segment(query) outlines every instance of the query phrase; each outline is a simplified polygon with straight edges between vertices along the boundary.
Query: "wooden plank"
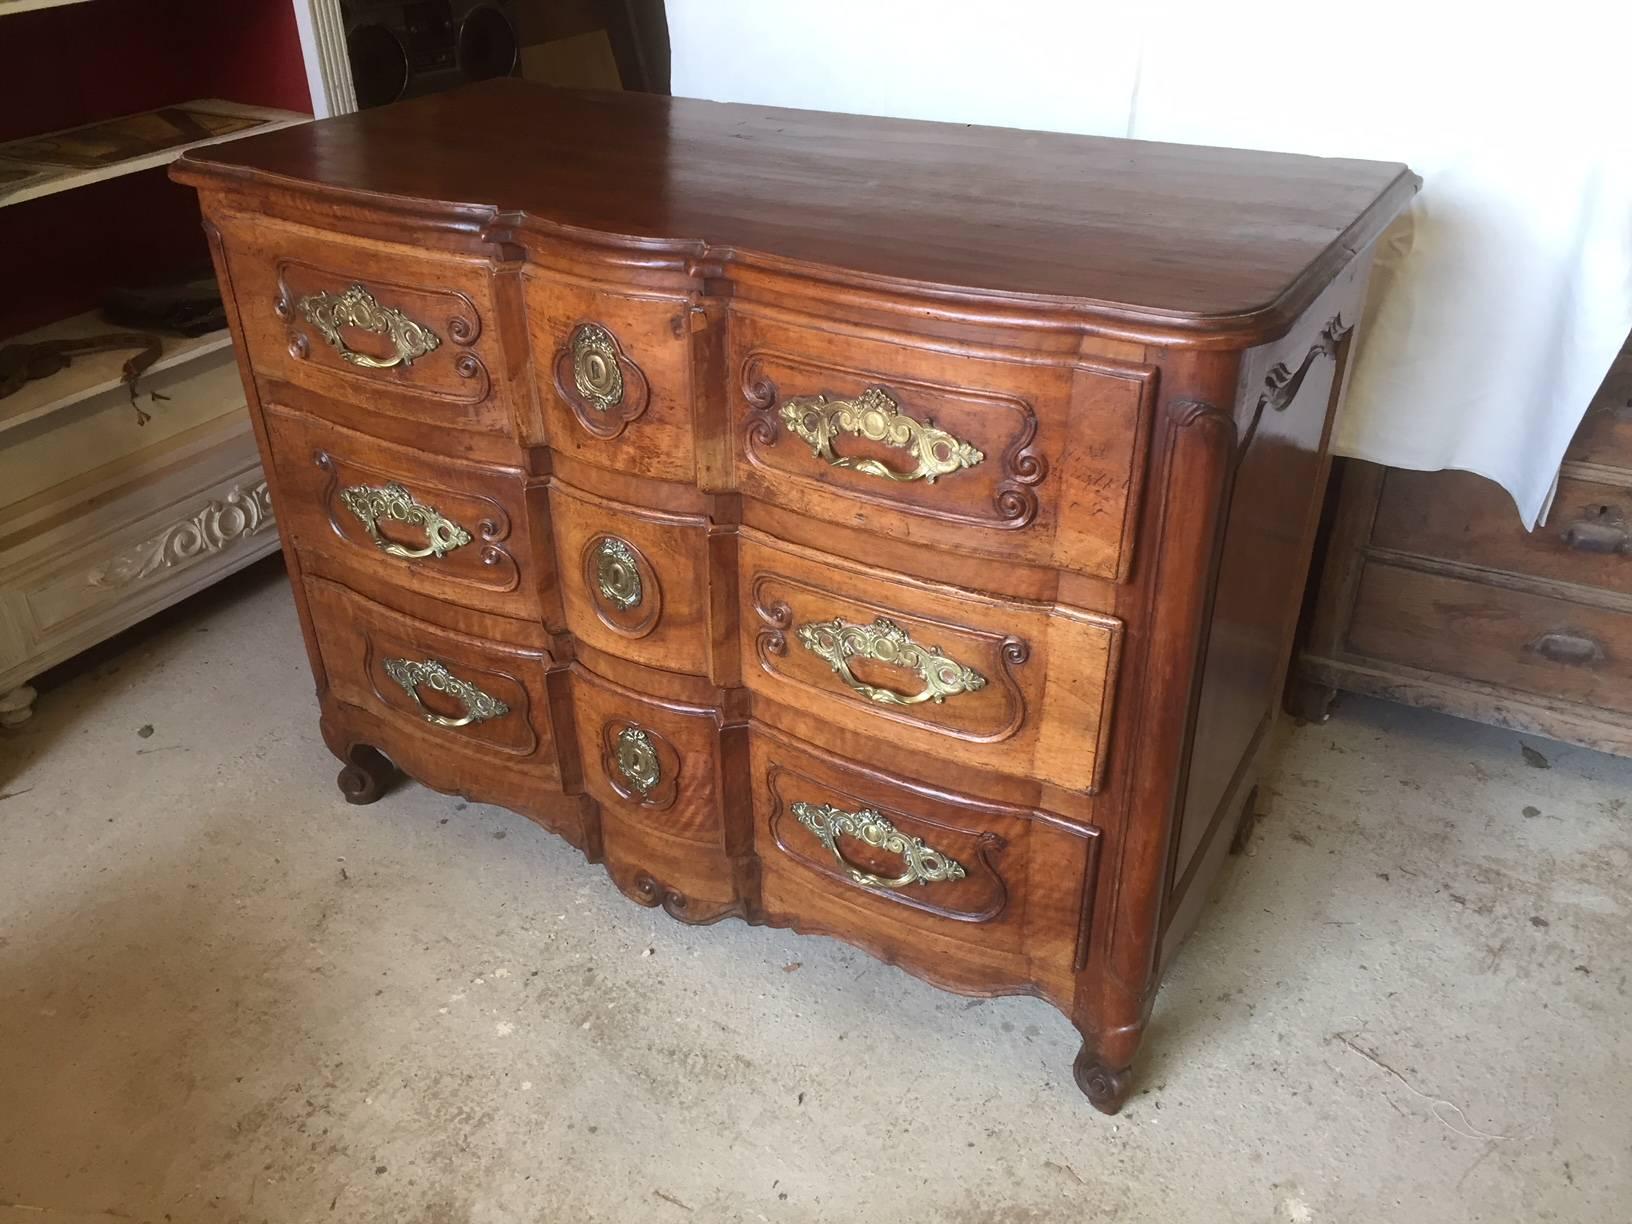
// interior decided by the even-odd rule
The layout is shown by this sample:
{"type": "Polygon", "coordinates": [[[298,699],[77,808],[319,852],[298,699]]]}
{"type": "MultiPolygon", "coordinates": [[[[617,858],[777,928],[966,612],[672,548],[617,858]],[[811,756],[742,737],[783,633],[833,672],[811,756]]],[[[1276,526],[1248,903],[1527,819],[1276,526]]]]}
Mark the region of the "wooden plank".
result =
{"type": "Polygon", "coordinates": [[[289,111],[246,105],[215,99],[182,102],[165,108],[0,144],[0,208],[168,164],[188,150],[308,122],[311,116],[289,111]],[[159,114],[165,110],[184,110],[207,124],[220,123],[235,128],[217,135],[178,142],[99,165],[91,164],[86,152],[108,145],[102,134],[116,125],[138,127],[162,121],[159,114]],[[62,147],[71,138],[83,147],[71,151],[62,147]],[[247,126],[236,126],[240,120],[256,121],[247,126]]]}
{"type": "MultiPolygon", "coordinates": [[[[68,368],[50,376],[27,383],[16,392],[0,400],[0,434],[123,386],[123,366],[135,352],[135,348],[75,356],[68,368]]],[[[186,364],[231,346],[230,333],[224,328],[195,337],[181,337],[154,332],[164,346],[160,358],[137,379],[139,388],[146,378],[186,364]]],[[[7,343],[25,344],[86,337],[108,332],[140,330],[117,326],[102,319],[97,312],[87,312],[11,338],[7,343]]]]}

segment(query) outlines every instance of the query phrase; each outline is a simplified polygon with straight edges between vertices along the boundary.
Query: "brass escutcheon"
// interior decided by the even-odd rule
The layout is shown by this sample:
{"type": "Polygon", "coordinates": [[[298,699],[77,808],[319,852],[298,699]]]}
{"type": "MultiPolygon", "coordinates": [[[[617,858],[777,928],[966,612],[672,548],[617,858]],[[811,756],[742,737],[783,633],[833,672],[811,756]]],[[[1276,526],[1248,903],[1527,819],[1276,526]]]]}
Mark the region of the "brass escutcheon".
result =
{"type": "Polygon", "coordinates": [[[583,324],[574,332],[572,344],[574,384],[580,396],[599,411],[604,412],[621,401],[624,393],[623,376],[618,364],[614,342],[606,329],[594,324],[583,324]]]}
{"type": "Polygon", "coordinates": [[[661,767],[659,757],[647,733],[639,728],[630,726],[621,731],[617,738],[615,759],[618,770],[631,787],[643,797],[649,795],[661,780],[661,767]]]}
{"type": "Polygon", "coordinates": [[[617,608],[626,611],[640,604],[643,597],[643,586],[634,550],[626,541],[614,536],[606,536],[596,545],[596,584],[602,597],[617,608]]]}

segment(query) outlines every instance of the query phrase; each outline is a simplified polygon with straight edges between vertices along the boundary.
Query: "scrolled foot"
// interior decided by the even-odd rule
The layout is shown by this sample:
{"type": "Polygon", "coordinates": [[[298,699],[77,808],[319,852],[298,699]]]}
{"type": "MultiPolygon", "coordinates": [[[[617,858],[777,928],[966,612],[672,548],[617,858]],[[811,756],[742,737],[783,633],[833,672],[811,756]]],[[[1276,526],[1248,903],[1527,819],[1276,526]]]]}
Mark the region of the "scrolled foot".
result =
{"type": "Polygon", "coordinates": [[[1073,1072],[1077,1085],[1095,1108],[1108,1115],[1117,1114],[1128,1096],[1132,1081],[1131,1068],[1111,1069],[1100,1064],[1090,1049],[1085,1045],[1074,1061],[1073,1072]]]}
{"type": "Polygon", "coordinates": [[[346,763],[337,776],[337,786],[348,803],[361,805],[371,803],[378,799],[396,775],[396,769],[387,758],[375,749],[366,745],[358,745],[351,748],[346,755],[346,763]]]}

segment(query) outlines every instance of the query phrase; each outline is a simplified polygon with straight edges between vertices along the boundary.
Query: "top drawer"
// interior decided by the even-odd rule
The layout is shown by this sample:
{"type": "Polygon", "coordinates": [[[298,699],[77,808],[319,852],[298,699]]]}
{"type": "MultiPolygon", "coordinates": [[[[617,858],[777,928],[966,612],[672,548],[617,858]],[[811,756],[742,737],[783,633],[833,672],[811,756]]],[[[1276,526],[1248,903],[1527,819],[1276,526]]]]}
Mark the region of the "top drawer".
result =
{"type": "Polygon", "coordinates": [[[1535,577],[1632,595],[1632,488],[1561,476],[1548,522],[1527,533],[1509,495],[1498,485],[1472,473],[1452,471],[1426,472],[1388,469],[1370,541],[1376,547],[1475,566],[1504,573],[1535,577]]]}
{"type": "Polygon", "coordinates": [[[730,344],[739,490],[815,518],[933,547],[1119,579],[1129,571],[1153,370],[1069,353],[1003,352],[877,329],[810,323],[737,305],[732,312],[730,344]]]}
{"type": "Polygon", "coordinates": [[[253,225],[228,219],[220,227],[251,366],[259,378],[281,379],[334,399],[439,427],[514,434],[501,376],[505,368],[494,323],[490,265],[481,260],[425,255],[414,249],[362,239],[338,239],[307,228],[256,219],[253,225]]]}

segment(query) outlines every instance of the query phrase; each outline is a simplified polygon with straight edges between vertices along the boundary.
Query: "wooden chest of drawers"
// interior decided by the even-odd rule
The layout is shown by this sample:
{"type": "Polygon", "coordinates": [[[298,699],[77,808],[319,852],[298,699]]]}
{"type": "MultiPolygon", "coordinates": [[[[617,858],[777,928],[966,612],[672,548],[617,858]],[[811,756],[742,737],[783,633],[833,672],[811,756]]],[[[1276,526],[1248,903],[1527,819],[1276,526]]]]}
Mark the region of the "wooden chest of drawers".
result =
{"type": "Polygon", "coordinates": [[[1120,1105],[1160,971],[1249,801],[1282,683],[1326,469],[1325,441],[1374,239],[1416,187],[1403,167],[548,90],[503,81],[188,156],[174,173],[198,188],[237,337],[331,746],[349,799],[373,800],[396,767],[430,786],[521,810],[605,865],[620,890],[691,923],[731,916],[843,938],[952,990],[1043,995],[1083,1032],[1077,1081],[1101,1109],[1120,1105]]]}
{"type": "Polygon", "coordinates": [[[1318,595],[1291,698],[1296,714],[1322,720],[1337,689],[1364,692],[1624,755],[1632,753],[1632,370],[1632,344],[1614,365],[1586,414],[1565,460],[1550,513],[1534,532],[1526,532],[1505,490],[1468,472],[1413,472],[1354,462],[1345,465],[1318,595]]]}

